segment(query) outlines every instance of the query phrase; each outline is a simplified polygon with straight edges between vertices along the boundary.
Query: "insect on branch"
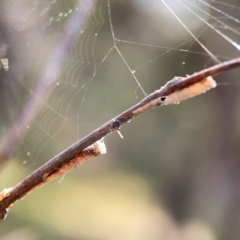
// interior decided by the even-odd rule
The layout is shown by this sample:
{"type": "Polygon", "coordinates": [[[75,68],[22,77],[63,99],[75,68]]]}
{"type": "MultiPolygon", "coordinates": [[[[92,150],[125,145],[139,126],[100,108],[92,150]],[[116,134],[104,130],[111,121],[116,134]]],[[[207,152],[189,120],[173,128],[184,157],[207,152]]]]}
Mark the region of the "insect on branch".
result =
{"type": "MultiPolygon", "coordinates": [[[[216,86],[216,82],[212,78],[212,76],[229,70],[235,68],[240,67],[240,57],[232,60],[210,67],[186,77],[177,77],[167,83],[160,89],[150,94],[138,103],[104,124],[62,152],[37,169],[12,189],[4,189],[0,195],[0,219],[5,219],[9,208],[11,207],[13,203],[22,198],[31,191],[57,177],[70,171],[82,163],[82,161],[76,161],[82,156],[84,156],[85,152],[89,150],[89,148],[94,148],[96,144],[110,133],[118,131],[123,124],[129,121],[142,112],[154,107],[157,106],[165,105],[179,102],[198,95],[216,86]]],[[[85,161],[90,158],[105,153],[105,148],[103,144],[100,149],[92,152],[83,160],[85,161]]]]}

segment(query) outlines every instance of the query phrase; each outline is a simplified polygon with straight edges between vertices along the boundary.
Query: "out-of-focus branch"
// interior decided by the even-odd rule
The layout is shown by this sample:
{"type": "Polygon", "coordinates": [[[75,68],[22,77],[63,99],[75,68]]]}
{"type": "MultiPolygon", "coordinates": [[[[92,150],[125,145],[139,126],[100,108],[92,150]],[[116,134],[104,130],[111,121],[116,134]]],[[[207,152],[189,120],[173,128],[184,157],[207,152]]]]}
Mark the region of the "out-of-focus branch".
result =
{"type": "Polygon", "coordinates": [[[52,87],[56,78],[58,77],[63,62],[68,53],[71,41],[73,35],[80,33],[81,29],[83,29],[86,22],[92,10],[97,2],[97,0],[81,0],[79,3],[78,9],[68,23],[65,29],[64,35],[62,36],[61,40],[57,46],[49,63],[47,68],[35,89],[34,93],[24,108],[21,114],[17,119],[14,124],[10,131],[5,135],[0,152],[0,165],[4,163],[10,156],[15,150],[21,137],[22,139],[26,130],[26,125],[31,122],[39,108],[41,104],[41,99],[46,96],[52,87]]]}
{"type": "MultiPolygon", "coordinates": [[[[208,78],[219,73],[227,71],[234,68],[240,67],[240,58],[238,58],[233,60],[222,63],[206,69],[184,78],[177,78],[170,81],[159,90],[156,91],[146,97],[141,101],[124,112],[109,121],[83,138],[50,160],[27,177],[15,187],[8,191],[4,191],[3,194],[2,199],[0,199],[0,218],[4,219],[6,216],[8,208],[16,201],[20,199],[37,186],[42,185],[44,179],[48,176],[52,176],[66,165],[70,164],[76,157],[80,155],[82,151],[99,140],[106,136],[111,132],[118,131],[123,124],[129,121],[142,112],[152,107],[164,105],[164,101],[170,96],[175,93],[190,91],[195,91],[194,85],[204,84],[208,78]],[[154,105],[148,103],[157,103],[154,105]]],[[[203,88],[203,91],[197,93],[199,94],[206,90],[210,89],[203,88]]],[[[191,97],[197,95],[192,93],[191,97]]],[[[215,87],[214,83],[211,87],[215,87]]]]}

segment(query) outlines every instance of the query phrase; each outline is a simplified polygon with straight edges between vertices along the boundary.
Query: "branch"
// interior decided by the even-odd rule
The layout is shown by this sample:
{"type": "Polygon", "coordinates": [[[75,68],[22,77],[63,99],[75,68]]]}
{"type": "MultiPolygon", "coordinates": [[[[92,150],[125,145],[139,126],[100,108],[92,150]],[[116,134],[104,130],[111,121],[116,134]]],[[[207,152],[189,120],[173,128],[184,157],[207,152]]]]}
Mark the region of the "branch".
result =
{"type": "Polygon", "coordinates": [[[63,34],[62,39],[56,47],[52,57],[49,64],[34,91],[35,94],[30,98],[19,117],[15,122],[11,130],[7,133],[0,151],[0,165],[4,163],[15,150],[17,146],[19,141],[23,136],[26,130],[26,125],[31,122],[39,108],[42,102],[43,97],[47,95],[47,94],[53,86],[55,80],[59,74],[61,66],[65,59],[68,54],[69,49],[71,42],[72,36],[75,34],[79,34],[81,29],[83,28],[89,16],[97,1],[98,0],[82,0],[79,4],[77,12],[73,16],[68,23],[65,29],[64,36],[63,34]]]}
{"type": "MultiPolygon", "coordinates": [[[[42,174],[41,181],[34,182],[36,183],[31,186],[31,188],[28,187],[27,182],[21,182],[18,186],[21,186],[20,191],[18,190],[17,189],[17,185],[14,189],[10,188],[5,188],[0,194],[0,203],[4,198],[5,200],[8,196],[12,195],[13,191],[18,192],[18,194],[15,194],[15,201],[19,199],[19,195],[20,193],[21,195],[21,198],[32,191],[39,188],[45,184],[56,179],[57,178],[66,174],[82,164],[89,159],[106,153],[106,150],[105,145],[103,141],[97,141],[97,142],[92,145],[91,145],[85,149],[77,155],[76,155],[69,161],[60,166],[53,171],[46,173],[42,174]],[[22,194],[21,193],[21,189],[23,189],[22,193],[22,194]]],[[[5,210],[0,213],[0,219],[4,220],[7,216],[7,214],[9,209],[8,206],[5,210]]],[[[12,204],[12,202],[10,206],[11,208],[12,204]]]]}
{"type": "Polygon", "coordinates": [[[168,104],[175,103],[200,94],[216,86],[215,81],[210,77],[219,73],[227,71],[234,68],[240,67],[240,58],[238,58],[233,60],[222,63],[198,72],[184,78],[177,77],[170,81],[159,90],[156,91],[146,97],[141,101],[114,118],[104,124],[53,158],[36,170],[30,175],[12,189],[3,191],[2,194],[2,201],[0,198],[0,218],[5,219],[9,207],[16,201],[23,197],[37,186],[44,184],[44,180],[46,180],[46,176],[53,176],[59,169],[63,169],[65,165],[69,165],[78,156],[89,146],[102,139],[110,133],[118,131],[123,124],[129,121],[139,114],[153,107],[168,104]]]}

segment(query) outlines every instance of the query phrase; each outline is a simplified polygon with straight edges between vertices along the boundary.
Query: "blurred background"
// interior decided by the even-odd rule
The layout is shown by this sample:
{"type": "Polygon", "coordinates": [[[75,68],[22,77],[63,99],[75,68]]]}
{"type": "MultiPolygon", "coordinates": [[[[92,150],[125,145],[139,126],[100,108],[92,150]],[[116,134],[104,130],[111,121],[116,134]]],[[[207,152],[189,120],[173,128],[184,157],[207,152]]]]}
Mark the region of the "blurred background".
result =
{"type": "MultiPolygon", "coordinates": [[[[27,0],[11,1],[3,0],[0,4],[0,56],[1,60],[0,77],[0,147],[3,148],[10,131],[15,132],[14,125],[25,109],[25,116],[29,117],[29,121],[16,131],[17,149],[13,148],[8,160],[1,164],[0,183],[1,189],[14,186],[44,163],[93,130],[139,101],[144,97],[142,89],[149,94],[176,76],[185,76],[216,64],[215,57],[221,62],[240,56],[236,46],[240,41],[239,22],[240,4],[238,0],[208,1],[165,1],[150,0],[112,1],[100,0],[88,15],[84,27],[71,36],[71,42],[62,55],[63,62],[57,71],[51,69],[53,78],[42,94],[35,90],[45,81],[43,77],[52,62],[54,53],[68,32],[68,23],[78,12],[83,1],[55,0],[33,1],[27,0]],[[39,99],[35,110],[26,110],[26,106],[33,99],[39,99]]],[[[0,238],[4,240],[17,239],[30,240],[34,239],[129,240],[179,240],[193,240],[240,239],[240,150],[239,146],[240,128],[239,93],[239,70],[233,70],[214,77],[219,86],[212,91],[178,105],[166,106],[143,113],[121,128],[122,140],[116,132],[104,138],[108,154],[90,160],[71,173],[33,192],[13,206],[7,219],[0,223],[0,238]]]]}

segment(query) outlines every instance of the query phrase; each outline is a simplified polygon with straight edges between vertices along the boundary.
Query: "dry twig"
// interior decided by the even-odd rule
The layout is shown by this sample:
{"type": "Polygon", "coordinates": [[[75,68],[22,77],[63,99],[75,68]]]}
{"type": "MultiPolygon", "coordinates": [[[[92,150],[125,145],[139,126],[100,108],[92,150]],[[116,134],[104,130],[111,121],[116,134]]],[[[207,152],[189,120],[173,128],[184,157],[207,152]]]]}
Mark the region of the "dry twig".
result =
{"type": "MultiPolygon", "coordinates": [[[[178,95],[184,92],[189,94],[188,98],[199,94],[215,86],[214,81],[208,87],[204,87],[196,94],[188,91],[192,91],[194,84],[200,83],[201,86],[210,77],[219,73],[235,68],[240,67],[240,57],[214,66],[193,74],[184,78],[175,78],[169,82],[159,90],[156,91],[146,97],[141,101],[124,112],[112,119],[77,142],[56,156],[32,173],[10,191],[5,191],[5,195],[0,202],[0,218],[4,219],[6,216],[8,208],[16,201],[20,199],[37,186],[41,185],[44,183],[43,179],[47,176],[51,176],[66,165],[70,164],[78,156],[82,153],[82,151],[92,144],[102,139],[110,133],[119,130],[122,125],[144,111],[156,106],[164,105],[168,98],[173,94],[178,95]]],[[[187,99],[185,97],[181,97],[179,101],[187,99]]]]}
{"type": "MultiPolygon", "coordinates": [[[[27,194],[36,189],[51,181],[52,181],[61,176],[66,174],[79,166],[89,159],[106,153],[106,150],[105,145],[103,141],[98,141],[96,142],[85,149],[77,155],[76,155],[71,159],[67,162],[60,166],[53,171],[47,173],[46,171],[42,176],[42,179],[39,181],[29,189],[21,194],[21,198],[22,198],[27,194]]],[[[16,191],[17,186],[13,189],[11,188],[7,188],[0,192],[0,201],[11,195],[14,190],[16,191]]],[[[1,219],[5,219],[7,215],[7,213],[12,204],[2,212],[0,213],[0,217],[1,219]]],[[[20,189],[25,187],[24,186],[24,181],[18,185],[21,185],[20,189]]]]}

